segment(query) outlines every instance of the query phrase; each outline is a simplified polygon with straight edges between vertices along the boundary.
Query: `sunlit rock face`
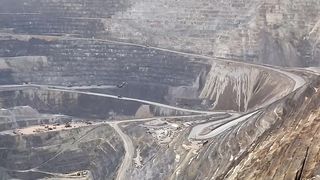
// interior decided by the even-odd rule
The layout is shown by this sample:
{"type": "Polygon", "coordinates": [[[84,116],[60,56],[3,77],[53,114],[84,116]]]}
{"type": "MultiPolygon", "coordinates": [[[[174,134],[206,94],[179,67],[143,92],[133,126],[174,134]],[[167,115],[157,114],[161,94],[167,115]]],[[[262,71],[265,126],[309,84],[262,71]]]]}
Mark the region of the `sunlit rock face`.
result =
{"type": "Polygon", "coordinates": [[[81,0],[0,0],[0,179],[114,179],[118,180],[155,179],[185,180],[206,179],[315,179],[320,177],[318,162],[319,144],[318,140],[319,100],[319,68],[293,68],[319,65],[319,18],[320,3],[316,0],[234,0],[230,1],[222,0],[81,0]]]}
{"type": "Polygon", "coordinates": [[[112,128],[106,125],[102,126],[96,127],[86,127],[73,129],[65,131],[60,131],[43,133],[30,135],[26,135],[23,137],[8,135],[0,135],[1,149],[0,148],[1,159],[1,170],[3,173],[2,178],[7,179],[13,178],[24,179],[39,179],[47,177],[52,177],[76,172],[85,170],[90,172],[90,176],[86,176],[92,179],[109,179],[115,176],[115,171],[120,163],[121,159],[124,154],[124,150],[121,141],[112,128]]]}
{"type": "Polygon", "coordinates": [[[128,86],[122,89],[116,88],[111,88],[97,91],[123,95],[136,98],[141,98],[174,105],[206,109],[245,111],[251,108],[260,107],[256,104],[267,103],[285,95],[291,90],[294,83],[289,78],[274,71],[255,66],[243,65],[236,63],[226,63],[219,61],[212,61],[202,58],[198,58],[157,50],[149,49],[144,47],[124,45],[105,42],[98,42],[91,40],[49,40],[32,38],[26,41],[13,39],[0,42],[1,46],[8,51],[0,55],[10,57],[2,58],[3,66],[11,72],[11,77],[16,83],[31,82],[38,84],[86,86],[102,84],[107,85],[115,85],[124,81],[129,82],[128,86]]]}
{"type": "Polygon", "coordinates": [[[319,2],[315,0],[276,1],[262,0],[226,1],[222,0],[212,1],[207,0],[203,1],[180,1],[164,0],[160,1],[152,0],[142,0],[138,1],[134,1],[133,5],[125,11],[117,13],[105,22],[106,30],[112,34],[112,37],[116,37],[123,40],[132,39],[137,42],[142,42],[166,48],[172,48],[187,51],[195,52],[215,57],[222,57],[242,61],[283,66],[315,66],[319,64],[319,50],[318,46],[319,24],[319,2]]]}
{"type": "Polygon", "coordinates": [[[0,26],[2,32],[21,34],[71,36],[120,40],[127,42],[134,42],[183,51],[200,53],[215,57],[220,57],[242,61],[283,66],[315,66],[319,64],[319,50],[318,46],[319,24],[319,2],[315,0],[276,1],[262,0],[226,1],[222,0],[212,1],[206,0],[202,1],[144,0],[133,1],[129,0],[113,1],[105,1],[99,0],[78,2],[73,0],[69,2],[48,0],[44,1],[27,0],[23,2],[16,0],[2,0],[0,26]]]}
{"type": "Polygon", "coordinates": [[[213,63],[210,71],[208,74],[206,82],[199,96],[213,101],[212,108],[215,109],[232,109],[236,111],[246,111],[251,108],[260,106],[265,103],[270,103],[275,100],[291,91],[290,84],[286,76],[282,76],[275,72],[269,71],[264,69],[260,69],[248,66],[243,66],[236,64],[234,66],[230,63],[224,64],[213,63]]]}

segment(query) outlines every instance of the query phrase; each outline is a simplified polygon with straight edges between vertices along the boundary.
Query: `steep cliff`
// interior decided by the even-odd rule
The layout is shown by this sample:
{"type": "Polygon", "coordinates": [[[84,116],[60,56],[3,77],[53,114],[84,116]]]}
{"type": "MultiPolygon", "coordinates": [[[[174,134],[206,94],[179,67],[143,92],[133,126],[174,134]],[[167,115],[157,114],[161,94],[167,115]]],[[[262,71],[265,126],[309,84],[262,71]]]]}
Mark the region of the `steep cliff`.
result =
{"type": "Polygon", "coordinates": [[[318,128],[320,95],[319,68],[295,68],[300,67],[319,66],[320,1],[314,0],[105,0],[0,0],[0,179],[115,179],[119,180],[136,179],[191,179],[316,179],[320,177],[318,161],[319,157],[318,128]]]}
{"type": "Polygon", "coordinates": [[[170,49],[172,48],[184,51],[189,51],[216,57],[220,57],[242,61],[267,64],[271,64],[281,66],[315,66],[319,65],[319,50],[318,45],[319,21],[319,1],[315,0],[297,0],[293,1],[289,0],[283,1],[271,0],[258,0],[226,1],[222,0],[210,1],[209,0],[197,1],[190,0],[186,1],[177,1],[165,0],[159,1],[145,0],[136,1],[130,8],[124,12],[117,13],[105,22],[106,30],[112,34],[109,37],[149,44],[170,49]]]}
{"type": "Polygon", "coordinates": [[[192,0],[184,1],[162,0],[144,0],[132,1],[128,0],[118,1],[103,1],[99,0],[78,2],[73,0],[69,2],[48,0],[44,1],[34,0],[27,0],[23,2],[16,0],[2,0],[0,19],[0,30],[5,33],[64,36],[72,36],[93,38],[112,39],[173,49],[204,54],[215,57],[220,57],[242,61],[277,65],[282,66],[319,66],[319,50],[318,46],[319,24],[319,12],[320,6],[318,0],[287,0],[283,1],[271,0],[237,0],[229,1],[219,0],[211,1],[207,0],[197,1],[192,0]]]}
{"type": "Polygon", "coordinates": [[[22,179],[38,179],[48,177],[57,177],[72,178],[72,173],[74,173],[88,170],[90,172],[93,179],[109,179],[114,176],[120,162],[124,154],[124,150],[120,139],[111,127],[104,125],[105,126],[86,127],[56,132],[49,132],[23,136],[1,135],[0,138],[1,145],[0,149],[1,159],[1,167],[6,173],[8,177],[22,179]],[[70,172],[70,176],[66,175],[70,172]]]}

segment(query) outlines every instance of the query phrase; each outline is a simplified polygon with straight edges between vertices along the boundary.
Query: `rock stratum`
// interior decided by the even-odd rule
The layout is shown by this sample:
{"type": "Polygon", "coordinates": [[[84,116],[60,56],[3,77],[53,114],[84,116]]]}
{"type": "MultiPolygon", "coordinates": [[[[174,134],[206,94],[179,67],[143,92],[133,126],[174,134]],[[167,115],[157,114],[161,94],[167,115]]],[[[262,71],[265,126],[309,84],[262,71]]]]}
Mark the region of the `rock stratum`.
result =
{"type": "Polygon", "coordinates": [[[319,2],[314,0],[275,1],[253,0],[214,1],[135,0],[80,0],[0,0],[0,179],[21,179],[25,180],[44,179],[93,179],[97,180],[158,179],[191,179],[319,179],[319,116],[320,93],[319,44],[319,2]]]}

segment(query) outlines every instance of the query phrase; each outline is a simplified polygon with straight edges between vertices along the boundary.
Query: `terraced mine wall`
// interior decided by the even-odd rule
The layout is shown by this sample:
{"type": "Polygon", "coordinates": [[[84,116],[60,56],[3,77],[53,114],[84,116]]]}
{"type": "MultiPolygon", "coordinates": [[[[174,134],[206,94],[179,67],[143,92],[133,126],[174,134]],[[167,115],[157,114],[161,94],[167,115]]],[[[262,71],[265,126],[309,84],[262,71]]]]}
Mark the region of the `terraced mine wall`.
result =
{"type": "Polygon", "coordinates": [[[213,62],[210,71],[206,77],[206,81],[199,96],[204,99],[211,100],[212,109],[226,110],[230,109],[238,111],[246,111],[250,109],[260,107],[264,104],[269,104],[291,92],[296,82],[285,75],[274,71],[245,65],[236,63],[222,63],[222,64],[213,62]]]}
{"type": "Polygon", "coordinates": [[[294,179],[301,166],[300,162],[305,158],[306,150],[309,145],[313,150],[308,155],[308,167],[304,172],[304,177],[311,177],[317,174],[316,169],[318,166],[313,163],[317,158],[318,149],[315,144],[314,136],[318,137],[316,131],[319,127],[314,125],[317,124],[319,111],[317,109],[319,102],[319,92],[315,92],[319,85],[319,79],[313,79],[311,83],[305,85],[289,95],[273,104],[264,108],[261,112],[238,124],[228,131],[225,131],[210,139],[207,148],[202,149],[197,156],[202,158],[196,158],[180,173],[184,176],[177,179],[189,179],[210,177],[214,179],[241,179],[246,178],[253,179],[271,175],[277,179],[284,179],[282,178],[294,179]],[[266,157],[259,162],[260,157],[266,157]],[[277,164],[275,167],[271,164],[277,164]],[[311,111],[304,111],[307,109],[311,111]]]}
{"type": "Polygon", "coordinates": [[[55,123],[64,124],[71,121],[73,119],[70,117],[65,116],[59,117],[55,117],[51,116],[45,117],[40,116],[28,117],[20,116],[12,115],[14,116],[2,117],[0,119],[0,131],[11,130],[13,129],[26,127],[35,125],[44,124],[53,124],[55,123]]]}
{"type": "Polygon", "coordinates": [[[156,116],[166,116],[187,115],[194,114],[191,112],[186,112],[159,106],[146,104],[139,102],[127,100],[123,100],[119,98],[104,97],[70,92],[61,92],[54,90],[46,90],[32,89],[26,90],[11,91],[11,98],[8,98],[8,93],[1,93],[0,98],[5,99],[1,107],[29,106],[37,110],[42,113],[63,114],[81,118],[86,118],[104,120],[108,120],[132,118],[146,118],[156,116]]]}
{"type": "MultiPolygon", "coordinates": [[[[193,82],[201,72],[209,68],[205,64],[189,60],[183,56],[142,47],[125,45],[120,45],[91,40],[45,40],[32,38],[27,41],[11,40],[0,41],[0,45],[1,49],[0,56],[6,57],[25,56],[36,56],[34,57],[26,57],[23,59],[34,59],[33,63],[34,67],[31,67],[32,73],[26,69],[21,72],[21,64],[17,66],[11,65],[15,70],[15,78],[16,82],[31,81],[35,83],[39,83],[50,82],[50,84],[69,85],[95,85],[103,83],[108,84],[117,84],[126,81],[134,83],[136,82],[161,84],[168,85],[187,85],[193,82]],[[47,59],[41,59],[42,56],[47,56],[47,59]]],[[[17,62],[17,59],[9,59],[8,63],[13,61],[17,62]]]]}
{"type": "MultiPolygon", "coordinates": [[[[114,86],[124,81],[129,83],[125,88],[111,88],[97,91],[112,94],[135,98],[142,98],[147,100],[189,108],[198,109],[207,109],[244,111],[282,96],[289,92],[294,83],[291,79],[280,73],[261,68],[233,63],[227,63],[168,52],[145,47],[120,44],[94,40],[76,39],[63,40],[55,38],[38,37],[24,39],[8,38],[0,42],[0,57],[2,66],[11,72],[10,77],[13,83],[31,82],[37,84],[45,84],[68,86],[110,85],[114,86]]],[[[6,77],[1,77],[2,81],[8,81],[6,77]]]]}
{"type": "MultiPolygon", "coordinates": [[[[138,179],[147,177],[151,179],[157,179],[160,175],[161,179],[169,179],[171,178],[180,180],[187,179],[245,179],[248,177],[251,179],[260,178],[271,174],[280,179],[286,177],[293,180],[297,171],[301,168],[301,163],[305,157],[307,147],[310,146],[310,150],[307,158],[308,164],[308,169],[305,169],[306,177],[313,177],[317,172],[313,167],[318,167],[316,162],[318,150],[316,143],[318,136],[316,131],[320,127],[317,125],[319,112],[317,109],[319,102],[319,92],[315,92],[319,87],[319,80],[314,79],[312,83],[303,86],[292,93],[272,104],[261,109],[260,112],[220,133],[208,139],[208,143],[202,146],[199,151],[192,154],[192,150],[188,149],[184,151],[179,150],[179,145],[185,144],[189,141],[187,137],[192,127],[186,129],[173,140],[174,144],[169,148],[162,149],[157,154],[149,145],[154,141],[150,141],[149,136],[141,136],[139,131],[132,130],[141,128],[134,125],[124,127],[127,133],[131,135],[136,142],[137,146],[142,147],[139,143],[143,140],[147,152],[155,154],[153,161],[145,162],[143,169],[132,168],[131,179],[138,179]],[[300,138],[302,136],[313,141],[306,141],[300,138]],[[301,145],[301,148],[290,148],[296,145],[301,145]],[[177,156],[185,160],[176,161],[177,156]],[[286,133],[290,133],[290,137],[286,137],[286,133]],[[170,169],[171,166],[178,167],[175,169],[170,169]],[[305,109],[312,110],[305,113],[305,109]],[[295,127],[293,132],[291,124],[295,127]],[[163,164],[169,164],[169,166],[163,166],[163,164]],[[278,166],[269,165],[274,163],[278,166]],[[265,160],[260,158],[265,156],[265,160]],[[258,163],[259,167],[255,167],[258,163]],[[177,170],[181,172],[175,173],[177,170]]],[[[146,157],[150,154],[146,153],[146,157]]]]}
{"type": "Polygon", "coordinates": [[[82,1],[46,1],[32,0],[23,2],[14,0],[13,1],[3,0],[1,8],[1,27],[8,30],[12,29],[14,33],[18,33],[56,35],[66,34],[84,37],[91,37],[99,33],[104,31],[104,25],[100,18],[109,18],[116,13],[124,10],[131,4],[126,0],[116,1],[110,0],[106,1],[102,0],[96,0],[92,1],[88,0],[82,1]]]}
{"type": "Polygon", "coordinates": [[[42,114],[40,113],[35,109],[29,106],[17,106],[7,109],[3,108],[4,106],[0,109],[0,128],[1,134],[3,131],[16,129],[18,128],[22,128],[35,125],[46,124],[64,124],[73,120],[72,117],[64,115],[52,114],[42,114]]]}
{"type": "Polygon", "coordinates": [[[116,176],[117,169],[124,155],[124,149],[121,143],[122,141],[114,130],[109,125],[101,125],[95,126],[85,127],[63,131],[49,132],[25,136],[0,135],[0,156],[1,166],[0,173],[2,178],[7,179],[17,178],[18,179],[40,179],[46,177],[51,177],[57,173],[63,175],[62,173],[77,173],[77,171],[90,170],[91,173],[86,176],[95,179],[110,179],[116,176]],[[44,172],[51,172],[52,174],[44,172]]]}
{"type": "MultiPolygon", "coordinates": [[[[255,179],[261,177],[273,177],[277,179],[298,179],[299,172],[308,179],[316,178],[318,174],[319,150],[318,146],[319,114],[319,82],[306,85],[282,99],[295,86],[293,80],[280,73],[255,66],[227,62],[219,63],[214,60],[220,59],[286,66],[319,66],[320,0],[235,0],[231,1],[221,0],[184,1],[164,0],[67,0],[1,0],[0,13],[0,84],[14,84],[26,82],[66,86],[93,85],[116,85],[124,81],[130,82],[126,88],[95,90],[101,92],[146,99],[167,104],[195,109],[249,111],[279,99],[276,104],[259,109],[257,114],[240,122],[211,138],[195,152],[187,147],[190,126],[180,126],[185,130],[173,135],[174,140],[166,147],[159,150],[155,140],[149,136],[146,129],[136,125],[121,127],[131,138],[136,146],[143,141],[146,146],[141,145],[145,157],[152,157],[152,161],[143,161],[143,169],[129,167],[131,179],[155,178],[190,179],[255,179]],[[204,59],[176,52],[174,50],[207,55],[216,59],[204,59]],[[142,44],[142,46],[105,42],[106,39],[142,44]],[[170,49],[170,51],[159,51],[152,46],[170,49]]],[[[9,179],[38,179],[83,170],[91,170],[92,179],[114,179],[125,153],[119,134],[107,125],[100,125],[34,135],[0,136],[0,176],[9,179]]],[[[141,103],[79,94],[40,89],[0,91],[0,107],[8,108],[21,105],[29,105],[43,113],[63,113],[91,119],[97,118],[106,120],[176,114],[175,112],[153,107],[148,107],[141,103]]],[[[15,126],[4,126],[9,129],[15,126]]],[[[213,127],[207,128],[215,132],[213,127]]]]}
{"type": "Polygon", "coordinates": [[[241,0],[231,1],[219,0],[213,1],[209,0],[199,1],[190,0],[184,1],[163,0],[159,1],[153,0],[138,0],[124,12],[117,13],[112,18],[105,21],[105,29],[110,35],[106,37],[121,39],[125,41],[128,39],[135,42],[149,44],[166,48],[192,52],[241,61],[276,65],[283,66],[319,66],[319,44],[317,40],[319,33],[319,1],[315,0],[285,0],[281,1],[257,0],[241,0]]]}
{"type": "Polygon", "coordinates": [[[317,40],[319,33],[319,0],[286,0],[282,1],[258,0],[228,1],[222,0],[210,1],[212,0],[196,1],[192,0],[184,1],[162,0],[123,0],[119,1],[109,0],[105,1],[101,0],[68,1],[58,0],[27,0],[23,1],[15,0],[2,0],[0,19],[0,31],[12,34],[23,34],[68,36],[105,39],[112,39],[156,46],[183,51],[193,52],[206,55],[249,62],[269,64],[284,66],[319,66],[319,44],[317,40]]]}

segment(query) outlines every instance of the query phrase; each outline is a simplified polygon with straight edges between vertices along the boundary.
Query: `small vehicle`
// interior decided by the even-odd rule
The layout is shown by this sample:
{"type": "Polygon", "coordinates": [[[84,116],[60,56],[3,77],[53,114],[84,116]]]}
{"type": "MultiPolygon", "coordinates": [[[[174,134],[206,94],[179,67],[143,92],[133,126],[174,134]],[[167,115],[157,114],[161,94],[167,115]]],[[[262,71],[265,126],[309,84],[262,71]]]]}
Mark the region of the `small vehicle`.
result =
{"type": "Polygon", "coordinates": [[[117,96],[119,99],[123,97],[120,95],[117,96]]]}
{"type": "Polygon", "coordinates": [[[210,141],[207,140],[203,142],[203,145],[205,145],[210,141]]]}
{"type": "Polygon", "coordinates": [[[127,82],[122,82],[122,83],[117,85],[118,88],[121,88],[128,84],[127,82]]]}
{"type": "Polygon", "coordinates": [[[65,126],[67,128],[68,128],[72,127],[70,123],[66,123],[65,126]]]}

